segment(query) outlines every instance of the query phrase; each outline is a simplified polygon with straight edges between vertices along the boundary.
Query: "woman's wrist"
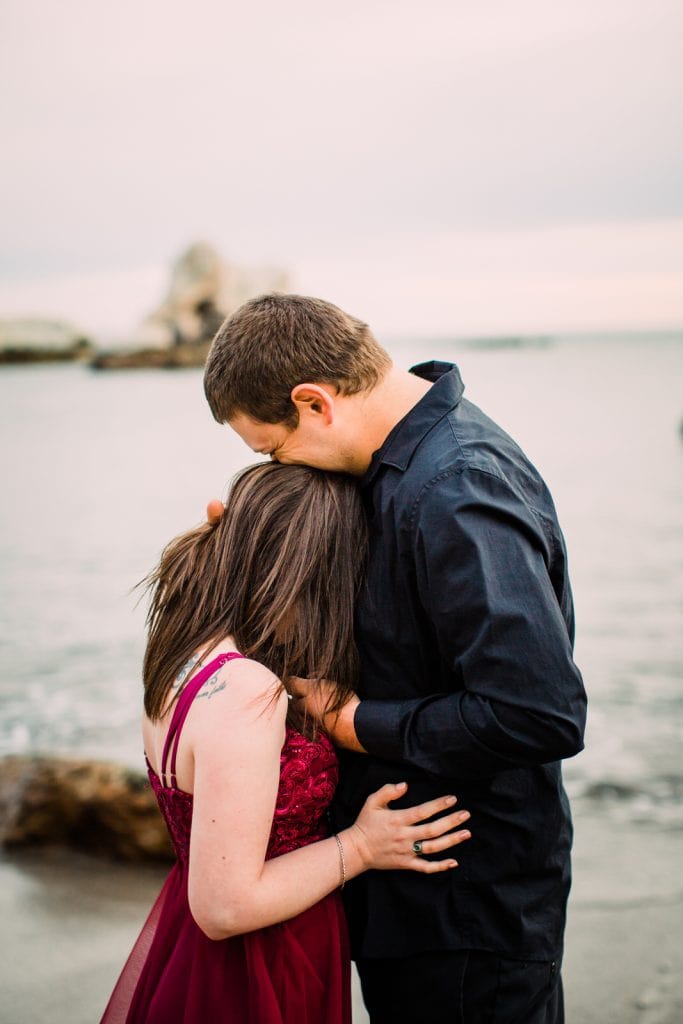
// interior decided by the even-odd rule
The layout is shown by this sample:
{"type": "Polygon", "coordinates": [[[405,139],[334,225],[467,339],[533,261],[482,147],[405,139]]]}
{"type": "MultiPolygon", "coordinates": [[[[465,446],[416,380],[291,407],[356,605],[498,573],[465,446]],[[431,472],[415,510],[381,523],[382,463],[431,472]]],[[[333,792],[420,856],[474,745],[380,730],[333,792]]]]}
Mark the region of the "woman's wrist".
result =
{"type": "Polygon", "coordinates": [[[362,829],[355,823],[351,826],[338,833],[337,840],[341,842],[344,854],[345,881],[373,867],[370,851],[362,829]]]}

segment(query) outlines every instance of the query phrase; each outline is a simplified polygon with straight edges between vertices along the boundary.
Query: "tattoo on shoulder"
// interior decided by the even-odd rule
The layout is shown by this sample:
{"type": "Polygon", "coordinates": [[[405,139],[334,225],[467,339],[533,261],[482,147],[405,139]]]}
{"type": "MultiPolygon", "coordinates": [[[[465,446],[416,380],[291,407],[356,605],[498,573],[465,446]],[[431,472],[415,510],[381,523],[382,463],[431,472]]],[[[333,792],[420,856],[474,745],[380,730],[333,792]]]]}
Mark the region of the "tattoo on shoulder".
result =
{"type": "Polygon", "coordinates": [[[172,686],[173,691],[179,689],[184,683],[190,673],[199,661],[199,656],[195,654],[191,656],[189,660],[184,664],[177,676],[172,686]]]}
{"type": "Polygon", "coordinates": [[[198,699],[204,697],[209,698],[224,689],[226,685],[225,681],[218,679],[221,669],[218,669],[202,686],[197,694],[198,699]]]}

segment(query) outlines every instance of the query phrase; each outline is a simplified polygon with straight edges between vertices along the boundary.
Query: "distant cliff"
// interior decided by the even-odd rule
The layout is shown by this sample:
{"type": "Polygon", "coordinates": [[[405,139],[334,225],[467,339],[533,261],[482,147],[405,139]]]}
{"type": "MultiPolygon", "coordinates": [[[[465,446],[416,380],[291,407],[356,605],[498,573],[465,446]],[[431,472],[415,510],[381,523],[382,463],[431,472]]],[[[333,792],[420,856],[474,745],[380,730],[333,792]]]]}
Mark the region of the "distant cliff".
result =
{"type": "Polygon", "coordinates": [[[86,362],[95,369],[160,368],[200,367],[204,364],[212,338],[223,320],[251,297],[267,292],[287,292],[290,288],[287,272],[283,268],[265,266],[247,267],[224,261],[215,248],[205,242],[197,242],[189,247],[172,266],[167,293],[160,305],[141,322],[130,338],[111,350],[98,351],[92,339],[69,323],[56,319],[34,317],[0,320],[0,364],[78,361],[86,362]]]}
{"type": "Polygon", "coordinates": [[[193,245],[181,256],[172,269],[168,293],[161,305],[144,320],[136,332],[133,344],[125,349],[98,353],[91,364],[94,369],[173,368],[203,365],[212,339],[222,321],[250,297],[267,291],[287,291],[289,284],[286,272],[278,268],[261,267],[248,269],[225,262],[214,248],[204,241],[193,245]]]}

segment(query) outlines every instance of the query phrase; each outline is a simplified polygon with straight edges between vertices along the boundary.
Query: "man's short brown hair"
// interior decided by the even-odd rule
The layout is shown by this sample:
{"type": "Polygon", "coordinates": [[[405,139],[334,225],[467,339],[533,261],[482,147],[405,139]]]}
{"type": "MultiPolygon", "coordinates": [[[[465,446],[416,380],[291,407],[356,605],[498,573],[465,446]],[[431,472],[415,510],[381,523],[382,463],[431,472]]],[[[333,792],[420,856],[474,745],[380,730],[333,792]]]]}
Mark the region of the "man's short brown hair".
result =
{"type": "Polygon", "coordinates": [[[299,422],[296,409],[290,397],[292,389],[299,383],[325,383],[336,386],[341,394],[348,395],[371,389],[379,382],[391,364],[388,354],[377,342],[367,325],[333,305],[320,299],[296,295],[268,294],[246,302],[222,324],[215,337],[206,362],[204,377],[205,393],[214,418],[224,424],[240,411],[261,422],[281,423],[293,428],[299,422]]]}

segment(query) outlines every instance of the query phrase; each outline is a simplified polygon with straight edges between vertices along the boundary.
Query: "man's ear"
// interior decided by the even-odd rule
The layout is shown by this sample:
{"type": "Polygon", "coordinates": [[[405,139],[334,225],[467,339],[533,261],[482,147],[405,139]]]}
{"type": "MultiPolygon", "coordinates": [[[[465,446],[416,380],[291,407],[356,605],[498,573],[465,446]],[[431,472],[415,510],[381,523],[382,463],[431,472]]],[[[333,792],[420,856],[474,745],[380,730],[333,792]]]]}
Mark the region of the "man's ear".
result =
{"type": "Polygon", "coordinates": [[[304,415],[311,415],[320,416],[325,424],[331,424],[334,418],[334,397],[336,393],[336,389],[329,385],[323,385],[306,383],[296,385],[292,390],[290,397],[296,407],[300,418],[304,415]]]}

